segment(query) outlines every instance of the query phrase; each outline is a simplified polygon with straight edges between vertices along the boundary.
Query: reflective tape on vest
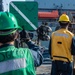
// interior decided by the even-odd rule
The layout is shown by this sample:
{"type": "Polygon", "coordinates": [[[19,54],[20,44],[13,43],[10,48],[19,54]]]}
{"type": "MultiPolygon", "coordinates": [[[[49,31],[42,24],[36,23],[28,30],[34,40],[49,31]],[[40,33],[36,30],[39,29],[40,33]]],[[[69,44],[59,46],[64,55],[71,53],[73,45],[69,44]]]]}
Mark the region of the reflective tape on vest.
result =
{"type": "Polygon", "coordinates": [[[23,68],[27,67],[26,66],[26,59],[24,58],[20,58],[18,59],[14,59],[2,62],[0,62],[0,74],[3,73],[15,70],[23,68]]]}
{"type": "Polygon", "coordinates": [[[66,34],[58,33],[55,33],[55,36],[63,36],[67,38],[70,37],[66,34]]]}

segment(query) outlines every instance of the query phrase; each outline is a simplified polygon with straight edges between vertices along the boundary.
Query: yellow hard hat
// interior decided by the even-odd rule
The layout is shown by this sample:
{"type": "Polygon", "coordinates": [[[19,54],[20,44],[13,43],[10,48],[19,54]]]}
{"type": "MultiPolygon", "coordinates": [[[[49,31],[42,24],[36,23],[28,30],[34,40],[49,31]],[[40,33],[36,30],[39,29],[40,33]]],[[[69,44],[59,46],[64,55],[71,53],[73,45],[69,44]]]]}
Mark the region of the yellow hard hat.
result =
{"type": "Polygon", "coordinates": [[[64,14],[62,14],[59,19],[59,22],[63,21],[67,22],[71,22],[68,15],[64,14]]]}

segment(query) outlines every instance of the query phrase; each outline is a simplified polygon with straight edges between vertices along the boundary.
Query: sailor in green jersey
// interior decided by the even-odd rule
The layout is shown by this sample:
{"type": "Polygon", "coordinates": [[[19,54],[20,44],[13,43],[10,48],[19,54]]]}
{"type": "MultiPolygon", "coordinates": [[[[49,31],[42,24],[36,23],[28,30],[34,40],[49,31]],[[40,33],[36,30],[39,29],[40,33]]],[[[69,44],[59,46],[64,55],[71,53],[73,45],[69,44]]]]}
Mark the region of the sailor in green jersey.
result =
{"type": "Polygon", "coordinates": [[[14,41],[17,37],[18,35],[17,30],[21,27],[19,27],[15,17],[14,15],[8,12],[0,12],[0,75],[36,75],[35,71],[34,64],[31,52],[30,51],[28,48],[16,48],[14,45],[14,41]]]}

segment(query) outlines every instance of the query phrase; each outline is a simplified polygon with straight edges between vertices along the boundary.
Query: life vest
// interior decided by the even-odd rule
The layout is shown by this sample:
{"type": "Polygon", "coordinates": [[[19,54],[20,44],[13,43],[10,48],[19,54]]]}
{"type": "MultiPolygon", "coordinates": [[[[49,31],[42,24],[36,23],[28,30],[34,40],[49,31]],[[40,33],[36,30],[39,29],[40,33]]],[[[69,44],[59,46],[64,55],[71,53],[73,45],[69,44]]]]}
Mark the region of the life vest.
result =
{"type": "Polygon", "coordinates": [[[51,39],[52,37],[51,44],[51,51],[52,49],[51,55],[52,53],[51,57],[52,55],[53,60],[59,60],[69,62],[67,61],[72,61],[71,48],[72,39],[74,35],[74,34],[69,31],[66,29],[62,29],[58,30],[52,33],[51,39]]]}

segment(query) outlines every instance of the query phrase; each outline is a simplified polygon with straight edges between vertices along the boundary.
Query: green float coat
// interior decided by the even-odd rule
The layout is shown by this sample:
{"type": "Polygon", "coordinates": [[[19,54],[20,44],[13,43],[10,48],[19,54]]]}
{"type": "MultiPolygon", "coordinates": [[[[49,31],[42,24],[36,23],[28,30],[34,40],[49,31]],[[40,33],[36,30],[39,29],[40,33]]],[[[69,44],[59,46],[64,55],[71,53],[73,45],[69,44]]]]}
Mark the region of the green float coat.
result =
{"type": "Polygon", "coordinates": [[[28,48],[15,48],[14,46],[10,45],[4,45],[4,46],[0,48],[0,75],[36,75],[34,67],[33,59],[30,51],[28,48]]]}

